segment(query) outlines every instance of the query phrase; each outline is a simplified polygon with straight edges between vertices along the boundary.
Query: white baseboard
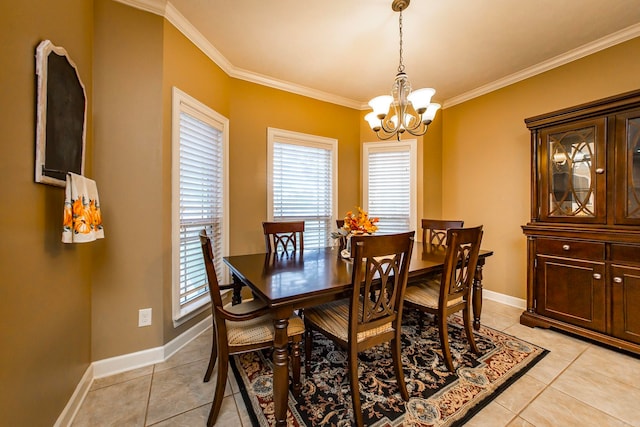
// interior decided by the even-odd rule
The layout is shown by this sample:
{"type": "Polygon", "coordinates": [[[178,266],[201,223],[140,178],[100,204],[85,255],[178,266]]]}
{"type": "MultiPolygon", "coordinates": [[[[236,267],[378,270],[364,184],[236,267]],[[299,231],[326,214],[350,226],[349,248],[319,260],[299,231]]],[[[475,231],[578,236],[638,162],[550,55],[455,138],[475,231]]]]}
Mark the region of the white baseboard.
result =
{"type": "Polygon", "coordinates": [[[163,362],[170,357],[212,325],[212,318],[209,316],[163,346],[144,350],[141,351],[93,362],[94,378],[100,378],[154,364],[163,362]]]}
{"type": "Polygon", "coordinates": [[[205,331],[212,326],[212,317],[209,316],[163,346],[128,354],[93,362],[86,370],[69,401],[55,423],[54,427],[70,426],[90,389],[94,379],[108,376],[157,363],[163,362],[205,331]]]}
{"type": "Polygon", "coordinates": [[[507,305],[522,309],[526,309],[526,300],[522,299],[499,293],[485,289],[484,288],[482,294],[484,298],[501,303],[507,305]]]}

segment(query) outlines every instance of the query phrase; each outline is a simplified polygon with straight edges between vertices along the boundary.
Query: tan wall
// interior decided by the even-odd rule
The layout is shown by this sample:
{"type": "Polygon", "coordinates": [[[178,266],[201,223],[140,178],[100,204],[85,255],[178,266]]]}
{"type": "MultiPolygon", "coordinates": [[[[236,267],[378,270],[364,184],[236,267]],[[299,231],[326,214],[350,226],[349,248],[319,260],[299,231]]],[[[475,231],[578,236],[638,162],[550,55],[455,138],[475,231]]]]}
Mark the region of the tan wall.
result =
{"type": "Polygon", "coordinates": [[[494,250],[495,254],[486,265],[484,279],[485,289],[524,299],[526,282],[526,241],[520,227],[530,219],[530,135],[524,123],[525,118],[639,88],[640,62],[640,38],[635,39],[486,95],[444,110],[443,129],[443,217],[462,217],[469,226],[483,224],[485,231],[483,246],[494,250]]]}
{"type": "MultiPolygon", "coordinates": [[[[161,17],[107,0],[97,0],[96,5],[96,123],[96,162],[101,182],[100,190],[106,227],[110,223],[109,239],[99,257],[94,284],[93,360],[97,360],[164,345],[209,314],[204,313],[174,329],[172,319],[171,250],[171,119],[172,88],[175,86],[230,119],[230,215],[231,253],[256,252],[265,249],[260,222],[266,218],[266,129],[270,126],[339,139],[339,180],[353,181],[359,176],[358,161],[359,149],[356,123],[358,111],[230,78],[183,35],[161,17]],[[153,308],[153,325],[143,328],[137,328],[137,310],[147,307],[153,308]]],[[[356,200],[359,189],[356,185],[339,192],[341,199],[356,200]]]]}
{"type": "Polygon", "coordinates": [[[164,343],[168,342],[210,314],[210,311],[205,311],[193,319],[174,328],[172,318],[171,202],[171,173],[172,151],[171,145],[172,129],[172,90],[174,86],[197,99],[223,116],[229,118],[229,96],[231,79],[199,49],[171,24],[164,20],[162,103],[163,108],[162,115],[163,134],[162,139],[162,175],[159,180],[162,184],[162,207],[161,211],[162,221],[162,237],[163,311],[164,343]]]}
{"type": "Polygon", "coordinates": [[[95,174],[100,193],[105,231],[105,238],[96,256],[93,280],[92,309],[92,359],[99,360],[163,345],[163,267],[165,247],[164,241],[163,190],[164,159],[163,140],[163,101],[162,70],[164,21],[162,17],[141,11],[110,0],[95,0],[95,95],[94,104],[95,136],[95,174]],[[153,308],[152,326],[138,328],[138,309],[153,308]]]}
{"type": "Polygon", "coordinates": [[[10,426],[49,426],[54,424],[90,363],[91,315],[91,277],[94,252],[103,242],[68,245],[61,244],[61,229],[64,188],[34,183],[35,124],[36,98],[35,49],[42,40],[49,39],[56,45],[64,47],[77,66],[88,97],[88,112],[85,173],[89,176],[94,172],[92,130],[92,31],[93,3],[85,0],[61,0],[45,2],[32,0],[18,2],[0,2],[0,37],[2,41],[3,57],[0,78],[2,136],[0,140],[0,170],[3,178],[0,188],[0,233],[2,240],[0,247],[0,371],[0,424],[10,426]]]}
{"type": "Polygon", "coordinates": [[[443,115],[442,111],[438,111],[433,121],[423,139],[422,146],[423,171],[422,178],[422,218],[432,218],[437,219],[442,218],[442,184],[443,180],[442,167],[443,115]]]}
{"type": "Polygon", "coordinates": [[[230,244],[230,254],[264,252],[264,240],[261,223],[267,216],[266,170],[267,148],[267,128],[271,127],[337,139],[339,160],[338,169],[338,212],[345,212],[357,202],[359,191],[359,136],[357,124],[359,111],[235,79],[232,83],[230,137],[230,234],[232,238],[230,244]]]}

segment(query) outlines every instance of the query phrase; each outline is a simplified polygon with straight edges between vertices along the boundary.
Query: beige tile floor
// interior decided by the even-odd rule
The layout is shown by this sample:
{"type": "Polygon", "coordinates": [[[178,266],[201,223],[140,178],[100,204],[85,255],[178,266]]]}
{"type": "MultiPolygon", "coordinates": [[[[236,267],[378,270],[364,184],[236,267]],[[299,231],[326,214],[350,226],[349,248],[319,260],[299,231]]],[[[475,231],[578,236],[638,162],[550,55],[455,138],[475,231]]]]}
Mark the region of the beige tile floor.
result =
{"type": "MultiPolygon", "coordinates": [[[[468,422],[468,426],[512,427],[549,426],[640,426],[640,358],[607,349],[598,345],[551,330],[524,327],[518,323],[521,310],[485,299],[482,317],[485,325],[501,330],[548,349],[550,353],[532,369],[468,422]]],[[[207,365],[211,340],[210,331],[206,331],[165,362],[109,377],[95,380],[74,421],[72,426],[204,426],[211,405],[214,381],[203,383],[202,377],[207,365]]],[[[231,372],[217,425],[228,427],[251,425],[238,387],[231,372]]]]}

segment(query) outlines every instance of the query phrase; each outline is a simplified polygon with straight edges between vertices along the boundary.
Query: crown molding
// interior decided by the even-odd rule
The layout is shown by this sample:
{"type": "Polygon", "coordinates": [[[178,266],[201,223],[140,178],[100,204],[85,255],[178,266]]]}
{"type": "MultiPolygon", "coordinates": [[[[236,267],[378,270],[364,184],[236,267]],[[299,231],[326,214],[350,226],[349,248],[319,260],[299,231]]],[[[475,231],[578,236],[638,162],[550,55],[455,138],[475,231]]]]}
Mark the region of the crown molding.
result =
{"type": "MultiPolygon", "coordinates": [[[[234,67],[193,25],[190,21],[185,18],[170,2],[167,2],[166,9],[165,18],[184,35],[197,47],[215,63],[227,74],[230,75],[233,73],[234,67]]],[[[119,0],[123,1],[127,0],[119,0]]]]}
{"type": "Polygon", "coordinates": [[[169,3],[165,0],[114,0],[117,2],[139,9],[145,11],[150,12],[157,15],[164,16],[166,4],[169,3]]]}
{"type": "Polygon", "coordinates": [[[115,0],[121,3],[165,17],[175,27],[230,77],[258,84],[323,101],[355,109],[361,109],[361,103],[357,101],[330,93],[295,84],[246,70],[236,67],[230,62],[194,27],[192,23],[181,14],[170,1],[162,0],[115,0]]]}
{"type": "Polygon", "coordinates": [[[351,99],[300,85],[295,84],[238,68],[234,68],[233,72],[229,73],[230,76],[239,79],[285,91],[300,95],[335,104],[355,109],[361,109],[361,103],[351,99]]]}
{"type": "MultiPolygon", "coordinates": [[[[167,0],[115,0],[132,7],[163,16],[227,74],[231,77],[323,101],[359,110],[366,110],[370,108],[367,104],[355,100],[277,79],[236,67],[232,64],[167,0]]],[[[451,107],[561,66],[589,55],[640,36],[640,24],[636,24],[570,51],[462,94],[448,99],[443,102],[443,109],[451,107]]]]}
{"type": "Polygon", "coordinates": [[[634,25],[562,54],[548,60],[505,77],[452,98],[446,100],[443,105],[443,109],[450,107],[502,88],[550,70],[561,66],[597,52],[640,36],[640,24],[634,24],[634,25]]]}

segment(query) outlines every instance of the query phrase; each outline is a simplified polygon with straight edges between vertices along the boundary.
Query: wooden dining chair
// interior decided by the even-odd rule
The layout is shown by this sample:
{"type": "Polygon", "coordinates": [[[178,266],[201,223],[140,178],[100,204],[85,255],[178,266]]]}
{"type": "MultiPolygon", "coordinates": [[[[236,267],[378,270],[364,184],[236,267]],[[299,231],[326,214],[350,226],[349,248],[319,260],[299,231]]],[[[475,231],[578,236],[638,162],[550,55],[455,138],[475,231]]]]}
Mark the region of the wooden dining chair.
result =
{"type": "Polygon", "coordinates": [[[263,222],[263,227],[266,250],[269,253],[278,252],[303,251],[304,247],[303,237],[305,226],[304,221],[289,221],[287,222],[263,222]]]}
{"type": "Polygon", "coordinates": [[[352,285],[351,297],[305,309],[305,370],[310,373],[313,329],[319,331],[347,350],[349,375],[354,416],[357,425],[362,427],[363,421],[359,389],[358,366],[358,353],[364,350],[386,342],[390,342],[394,371],[399,389],[404,401],[409,399],[404,379],[401,360],[401,324],[403,304],[403,296],[406,286],[413,243],[414,231],[406,233],[374,236],[352,236],[353,260],[352,285]]]}
{"type": "MultiPolygon", "coordinates": [[[[212,304],[213,327],[213,341],[209,363],[203,382],[209,382],[216,360],[218,368],[213,402],[206,425],[211,426],[215,423],[221,407],[228,374],[229,356],[242,353],[274,347],[274,331],[273,320],[268,307],[256,299],[235,305],[229,305],[223,306],[217,277],[214,267],[214,257],[210,238],[206,235],[206,230],[202,230],[199,235],[202,249],[212,304]]],[[[301,318],[295,315],[290,318],[287,330],[292,347],[292,380],[294,393],[299,393],[301,388],[300,375],[300,345],[304,331],[304,324],[301,318]]]]}
{"type": "Polygon", "coordinates": [[[444,267],[440,280],[420,282],[407,287],[404,297],[407,308],[413,308],[436,316],[443,358],[449,371],[455,372],[449,343],[447,322],[448,316],[462,310],[465,331],[472,350],[475,354],[479,353],[473,334],[472,328],[471,307],[472,303],[471,292],[475,275],[481,241],[483,233],[482,226],[471,228],[448,229],[447,234],[447,243],[444,267]]]}
{"type": "Polygon", "coordinates": [[[447,230],[451,228],[462,228],[464,225],[464,221],[460,220],[448,220],[426,219],[421,219],[422,239],[423,244],[428,243],[435,246],[442,246],[446,245],[447,230]]]}

